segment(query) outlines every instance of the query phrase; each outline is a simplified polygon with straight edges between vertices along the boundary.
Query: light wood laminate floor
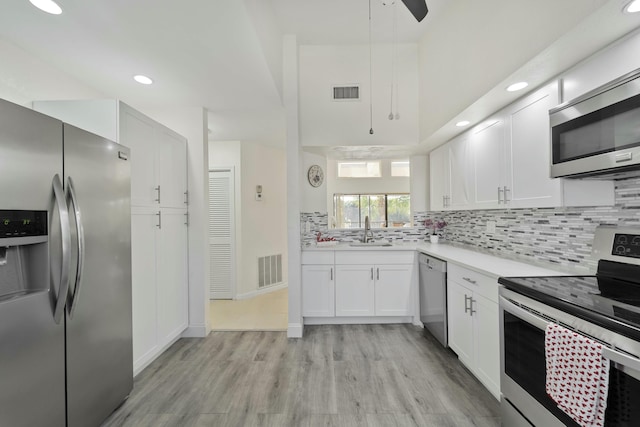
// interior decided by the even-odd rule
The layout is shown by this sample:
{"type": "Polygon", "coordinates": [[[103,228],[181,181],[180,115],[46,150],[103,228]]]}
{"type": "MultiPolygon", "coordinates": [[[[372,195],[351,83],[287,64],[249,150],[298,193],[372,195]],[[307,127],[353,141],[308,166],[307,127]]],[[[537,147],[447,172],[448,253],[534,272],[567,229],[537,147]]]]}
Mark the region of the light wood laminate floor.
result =
{"type": "Polygon", "coordinates": [[[500,425],[498,402],[489,393],[459,362],[452,352],[444,349],[430,336],[424,337],[422,329],[408,325],[351,325],[307,326],[303,339],[288,339],[284,332],[213,332],[205,339],[181,339],[137,377],[130,397],[103,426],[235,426],[446,426],[455,427],[500,425]]]}
{"type": "Polygon", "coordinates": [[[286,331],[288,324],[288,289],[285,288],[244,300],[210,300],[210,319],[213,331],[242,331],[246,330],[261,331],[286,331]]]}

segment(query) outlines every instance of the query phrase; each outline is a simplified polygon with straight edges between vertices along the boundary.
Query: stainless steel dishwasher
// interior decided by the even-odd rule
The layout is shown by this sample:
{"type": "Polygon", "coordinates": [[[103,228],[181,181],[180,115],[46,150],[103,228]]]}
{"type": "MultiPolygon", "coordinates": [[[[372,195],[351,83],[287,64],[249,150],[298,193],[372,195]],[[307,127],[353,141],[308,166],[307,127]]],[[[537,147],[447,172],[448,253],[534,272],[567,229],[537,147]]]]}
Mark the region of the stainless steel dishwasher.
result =
{"type": "Polygon", "coordinates": [[[447,265],[445,261],[420,253],[419,258],[419,279],[420,319],[426,329],[445,347],[447,347],[447,324],[446,275],[447,265]]]}

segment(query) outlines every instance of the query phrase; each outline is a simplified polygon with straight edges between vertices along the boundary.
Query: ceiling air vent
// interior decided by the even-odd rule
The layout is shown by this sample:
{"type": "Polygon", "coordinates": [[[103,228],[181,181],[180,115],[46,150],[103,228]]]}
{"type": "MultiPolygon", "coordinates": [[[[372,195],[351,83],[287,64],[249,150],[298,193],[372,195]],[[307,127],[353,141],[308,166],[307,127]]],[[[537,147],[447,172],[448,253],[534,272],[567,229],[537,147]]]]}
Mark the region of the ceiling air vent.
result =
{"type": "Polygon", "coordinates": [[[334,85],[333,88],[333,92],[332,96],[334,101],[356,101],[360,99],[359,85],[334,85]]]}

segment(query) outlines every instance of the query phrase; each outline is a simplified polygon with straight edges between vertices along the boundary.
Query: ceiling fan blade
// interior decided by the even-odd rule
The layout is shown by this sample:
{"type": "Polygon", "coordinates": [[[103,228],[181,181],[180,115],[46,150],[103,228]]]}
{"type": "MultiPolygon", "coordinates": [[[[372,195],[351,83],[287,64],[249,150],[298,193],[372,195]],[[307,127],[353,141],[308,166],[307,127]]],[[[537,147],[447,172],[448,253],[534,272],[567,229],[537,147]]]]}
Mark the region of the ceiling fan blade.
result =
{"type": "Polygon", "coordinates": [[[428,9],[426,4],[426,0],[401,0],[417,20],[420,23],[426,16],[428,12],[428,9]]]}

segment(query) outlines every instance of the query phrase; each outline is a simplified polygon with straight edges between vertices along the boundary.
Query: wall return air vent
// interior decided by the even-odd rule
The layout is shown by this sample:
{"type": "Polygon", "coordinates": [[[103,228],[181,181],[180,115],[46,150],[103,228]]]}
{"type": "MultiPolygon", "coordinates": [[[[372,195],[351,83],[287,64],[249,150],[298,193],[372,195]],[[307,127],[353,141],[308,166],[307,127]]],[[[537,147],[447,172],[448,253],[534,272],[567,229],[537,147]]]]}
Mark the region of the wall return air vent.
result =
{"type": "Polygon", "coordinates": [[[333,85],[332,99],[335,101],[360,101],[360,93],[358,85],[333,85]]]}

